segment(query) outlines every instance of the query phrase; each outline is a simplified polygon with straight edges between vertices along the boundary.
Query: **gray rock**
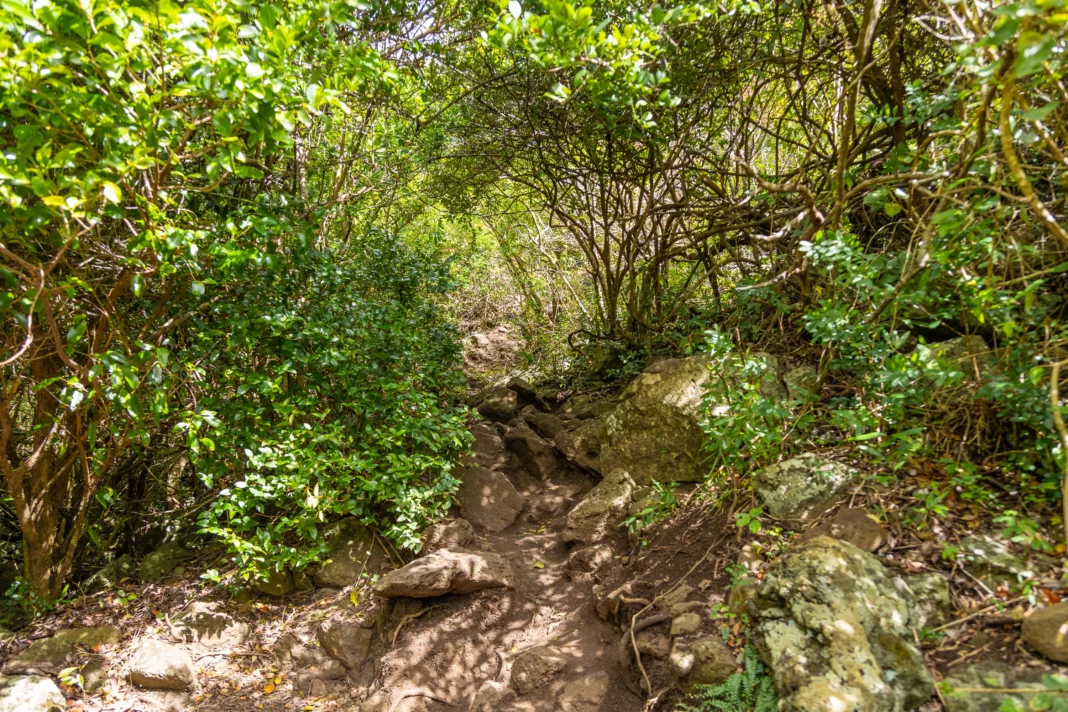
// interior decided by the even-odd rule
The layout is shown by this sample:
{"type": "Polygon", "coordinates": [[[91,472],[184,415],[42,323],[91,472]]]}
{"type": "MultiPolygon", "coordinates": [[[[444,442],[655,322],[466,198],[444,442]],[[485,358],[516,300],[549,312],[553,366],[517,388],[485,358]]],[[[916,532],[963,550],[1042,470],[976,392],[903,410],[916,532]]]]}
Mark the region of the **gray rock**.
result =
{"type": "Polygon", "coordinates": [[[1068,602],[1063,601],[1031,612],[1023,622],[1021,636],[1026,643],[1046,657],[1057,662],[1068,663],[1068,602]]]}
{"type": "Polygon", "coordinates": [[[295,587],[293,574],[287,568],[281,571],[273,570],[269,572],[266,578],[258,579],[253,582],[253,586],[258,593],[278,597],[283,596],[293,591],[295,587]]]}
{"type": "Polygon", "coordinates": [[[566,658],[555,649],[546,646],[542,646],[523,651],[516,657],[511,670],[511,684],[516,690],[519,695],[524,695],[549,681],[558,675],[567,665],[566,658]]]}
{"type": "Polygon", "coordinates": [[[608,475],[576,505],[568,515],[562,538],[564,542],[579,542],[590,544],[601,540],[611,531],[621,524],[631,501],[635,485],[629,474],[623,470],[615,470],[608,475]]]}
{"type": "Polygon", "coordinates": [[[946,623],[951,619],[953,607],[949,583],[946,577],[938,571],[907,576],[904,581],[912,595],[911,611],[913,627],[920,629],[937,627],[946,623]]]}
{"type": "Polygon", "coordinates": [[[724,681],[737,671],[737,664],[733,654],[719,635],[709,635],[688,643],[676,640],[669,657],[669,665],[676,677],[679,687],[684,690],[690,690],[696,685],[715,685],[724,681]]]}
{"type": "Polygon", "coordinates": [[[525,504],[525,498],[520,495],[505,474],[479,467],[465,469],[461,476],[461,484],[455,495],[463,518],[489,531],[499,532],[505,529],[515,521],[525,504]]]}
{"type": "Polygon", "coordinates": [[[959,665],[949,670],[943,683],[947,688],[942,694],[946,712],[1001,712],[1003,700],[1016,704],[1010,709],[1030,709],[1029,705],[1035,698],[1034,693],[1010,694],[996,692],[992,690],[1009,689],[1030,690],[1043,689],[1042,676],[1053,672],[1007,664],[999,661],[986,661],[982,663],[959,665]],[[989,688],[992,692],[973,692],[989,688]]]}
{"type": "Polygon", "coordinates": [[[607,674],[601,672],[591,674],[570,682],[565,686],[559,697],[559,707],[562,712],[598,712],[602,707],[602,702],[608,691],[609,681],[607,674]]]}
{"type": "Polygon", "coordinates": [[[475,408],[485,419],[501,422],[508,422],[514,417],[518,404],[517,394],[512,390],[503,386],[492,386],[482,391],[475,399],[475,408]]]}
{"type": "Polygon", "coordinates": [[[514,572],[508,560],[496,554],[443,549],[432,553],[418,559],[399,569],[389,572],[382,576],[375,587],[376,592],[383,597],[408,597],[421,598],[443,595],[447,593],[465,594],[489,588],[512,587],[514,579],[514,572]]]}
{"type": "Polygon", "coordinates": [[[111,561],[89,578],[83,586],[87,593],[94,593],[118,586],[123,579],[135,579],[138,574],[138,568],[133,558],[126,554],[111,561]]]}
{"type": "MultiPolygon", "coordinates": [[[[710,379],[711,357],[701,355],[683,359],[672,359],[652,364],[624,390],[617,407],[605,417],[605,428],[601,440],[601,467],[606,473],[620,467],[634,473],[636,483],[642,485],[654,480],[665,482],[699,482],[704,480],[707,470],[703,450],[704,434],[701,427],[702,404],[706,395],[721,408],[728,408],[730,393],[737,388],[741,377],[735,368],[729,368],[710,379]]],[[[756,355],[769,363],[769,374],[760,388],[775,398],[784,397],[785,392],[777,377],[778,365],[772,356],[756,355]]]]}
{"type": "Polygon", "coordinates": [[[467,546],[475,537],[473,526],[466,519],[458,518],[448,522],[438,522],[424,530],[421,536],[423,544],[422,553],[428,553],[441,549],[461,549],[467,546]]]}
{"type": "Polygon", "coordinates": [[[181,563],[193,558],[194,554],[175,541],[171,541],[162,545],[143,559],[138,568],[138,574],[141,581],[146,582],[156,581],[172,571],[181,563]]]}
{"type": "Polygon", "coordinates": [[[64,712],[66,708],[66,699],[55,683],[49,678],[36,675],[18,676],[0,675],[0,712],[64,712]]]}
{"type": "Polygon", "coordinates": [[[604,422],[599,419],[589,419],[584,421],[575,429],[562,430],[557,433],[554,441],[557,448],[569,461],[583,468],[596,472],[601,472],[601,464],[599,459],[601,451],[601,437],[604,431],[604,422]]]}
{"type": "Polygon", "coordinates": [[[894,712],[915,708],[934,694],[934,686],[923,657],[912,641],[922,618],[908,584],[871,555],[844,541],[818,536],[793,549],[768,566],[762,587],[747,606],[764,659],[768,662],[785,708],[802,712],[816,712],[834,708],[894,712]]]}
{"type": "Polygon", "coordinates": [[[171,626],[171,632],[177,642],[190,643],[197,643],[214,648],[232,648],[242,645],[249,637],[251,630],[248,624],[238,620],[224,610],[219,603],[197,601],[188,605],[171,626]]]}
{"type": "Polygon", "coordinates": [[[806,453],[795,458],[766,467],[755,473],[752,478],[754,489],[760,496],[768,513],[774,518],[788,520],[810,520],[821,514],[832,500],[850,486],[857,474],[855,470],[845,465],[806,453]]]}
{"type": "Polygon", "coordinates": [[[121,643],[122,633],[118,628],[113,626],[67,629],[58,631],[50,638],[35,641],[17,656],[16,660],[21,663],[49,663],[61,669],[76,661],[78,646],[89,649],[104,645],[111,645],[121,643]]]}
{"type": "Polygon", "coordinates": [[[788,400],[802,402],[814,400],[818,398],[820,387],[818,370],[811,366],[801,366],[786,372],[783,376],[783,381],[786,387],[788,400]]]}
{"type": "Polygon", "coordinates": [[[702,618],[697,612],[686,612],[674,618],[671,625],[670,635],[673,637],[689,635],[697,632],[700,628],[702,624],[702,618]]]}
{"type": "Polygon", "coordinates": [[[288,632],[280,636],[274,645],[274,652],[280,665],[284,666],[289,665],[299,668],[308,668],[320,665],[328,661],[329,657],[321,647],[321,642],[318,646],[303,633],[288,632]]]}
{"type": "Polygon", "coordinates": [[[509,463],[509,455],[505,448],[504,443],[494,427],[487,423],[481,422],[471,425],[469,429],[474,439],[472,447],[475,456],[465,458],[463,465],[468,466],[476,464],[487,469],[503,469],[509,463]]]}
{"type": "Polygon", "coordinates": [[[960,552],[963,557],[963,565],[992,589],[1002,585],[1015,586],[1036,576],[1038,569],[1022,557],[1017,555],[1003,542],[988,535],[981,534],[966,537],[960,541],[960,552]]]}
{"type": "Polygon", "coordinates": [[[514,377],[508,381],[508,388],[512,390],[517,394],[519,407],[531,405],[538,409],[543,411],[548,410],[548,405],[542,398],[538,389],[523,378],[514,377]]]}
{"type": "Polygon", "coordinates": [[[574,551],[569,556],[565,564],[565,569],[573,573],[594,575],[598,573],[611,563],[613,559],[613,549],[606,544],[595,544],[595,545],[574,551]]]}
{"type": "Polygon", "coordinates": [[[328,562],[311,571],[311,576],[316,585],[323,587],[343,588],[352,585],[361,573],[371,575],[380,571],[388,557],[381,544],[377,542],[373,532],[353,517],[348,517],[331,525],[325,530],[323,535],[329,549],[325,557],[328,562]]]}
{"type": "Polygon", "coordinates": [[[539,435],[548,440],[555,438],[558,433],[564,429],[564,422],[560,419],[550,414],[541,412],[537,412],[523,417],[526,421],[539,435]]]}
{"type": "Polygon", "coordinates": [[[553,447],[528,427],[522,425],[511,429],[507,432],[504,439],[508,448],[515,452],[521,462],[530,473],[543,480],[552,475],[558,467],[558,460],[553,447]]]}
{"type": "Polygon", "coordinates": [[[195,685],[197,678],[197,672],[192,660],[186,651],[176,646],[150,639],[145,640],[129,664],[129,673],[131,682],[138,687],[155,690],[183,690],[195,685]]]}
{"type": "Polygon", "coordinates": [[[616,401],[606,398],[596,398],[587,394],[580,394],[569,398],[559,412],[562,418],[583,420],[602,417],[612,411],[616,406],[616,401]]]}
{"type": "Polygon", "coordinates": [[[363,628],[358,622],[342,620],[325,620],[317,630],[317,639],[324,650],[348,669],[353,669],[362,664],[367,658],[374,635],[374,630],[367,628],[363,628]]]}
{"type": "Polygon", "coordinates": [[[870,517],[865,509],[859,508],[844,507],[836,513],[834,517],[821,523],[805,531],[801,538],[802,542],[817,536],[828,536],[848,542],[866,551],[873,552],[882,547],[888,540],[888,531],[870,517]]]}
{"type": "Polygon", "coordinates": [[[638,650],[642,655],[646,655],[659,660],[667,660],[670,654],[671,648],[671,640],[668,634],[663,631],[662,626],[654,626],[654,627],[641,631],[635,636],[635,641],[638,650]]]}
{"type": "Polygon", "coordinates": [[[996,368],[997,360],[989,346],[982,336],[969,335],[931,344],[917,349],[920,358],[927,361],[941,359],[961,368],[967,381],[981,380],[996,368]]]}

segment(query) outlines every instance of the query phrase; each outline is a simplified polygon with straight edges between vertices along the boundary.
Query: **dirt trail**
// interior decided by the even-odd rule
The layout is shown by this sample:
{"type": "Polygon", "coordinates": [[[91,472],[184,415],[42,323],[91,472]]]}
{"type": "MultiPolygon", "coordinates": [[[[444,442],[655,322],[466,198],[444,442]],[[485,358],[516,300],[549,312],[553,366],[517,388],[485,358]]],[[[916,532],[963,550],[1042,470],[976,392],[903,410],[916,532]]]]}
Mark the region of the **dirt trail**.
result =
{"type": "MultiPolygon", "coordinates": [[[[630,712],[640,710],[643,704],[624,686],[617,657],[618,628],[601,620],[595,613],[591,579],[565,570],[569,549],[559,538],[569,511],[599,479],[564,464],[543,483],[515,464],[502,470],[528,502],[517,521],[499,534],[481,531],[467,548],[501,554],[511,562],[516,572],[514,589],[489,589],[471,595],[399,600],[390,620],[403,621],[392,649],[383,656],[378,685],[396,712],[447,710],[446,700],[462,711],[469,709],[479,687],[487,680],[508,684],[516,658],[525,651],[545,645],[566,664],[549,681],[520,696],[498,702],[485,709],[537,712],[554,710],[630,712]],[[429,691],[441,702],[423,696],[401,699],[403,693],[417,691],[429,691]]],[[[618,555],[626,540],[615,542],[618,555]]]]}

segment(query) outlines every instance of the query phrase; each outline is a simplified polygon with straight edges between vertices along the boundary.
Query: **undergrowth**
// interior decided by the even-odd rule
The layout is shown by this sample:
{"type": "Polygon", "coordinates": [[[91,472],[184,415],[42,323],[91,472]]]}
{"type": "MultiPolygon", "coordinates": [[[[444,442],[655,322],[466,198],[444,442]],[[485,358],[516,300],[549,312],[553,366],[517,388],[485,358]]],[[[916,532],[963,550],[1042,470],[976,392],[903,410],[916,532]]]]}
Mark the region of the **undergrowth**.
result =
{"type": "Polygon", "coordinates": [[[677,708],[677,712],[775,712],[778,708],[778,697],[772,680],[766,668],[760,661],[754,646],[746,646],[743,658],[744,669],[718,685],[697,685],[696,690],[686,702],[681,702],[677,708]]]}

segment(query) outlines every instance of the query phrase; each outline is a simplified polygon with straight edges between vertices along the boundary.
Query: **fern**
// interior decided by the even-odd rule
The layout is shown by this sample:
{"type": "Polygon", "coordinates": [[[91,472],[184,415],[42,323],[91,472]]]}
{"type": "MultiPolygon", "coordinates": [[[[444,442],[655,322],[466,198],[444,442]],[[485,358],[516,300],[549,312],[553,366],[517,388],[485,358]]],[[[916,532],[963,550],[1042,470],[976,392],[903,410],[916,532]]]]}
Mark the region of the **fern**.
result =
{"type": "Polygon", "coordinates": [[[736,673],[719,685],[699,685],[687,702],[683,702],[676,708],[677,712],[776,712],[778,707],[778,697],[771,678],[758,657],[755,648],[747,646],[743,655],[744,668],[742,672],[736,673]]]}

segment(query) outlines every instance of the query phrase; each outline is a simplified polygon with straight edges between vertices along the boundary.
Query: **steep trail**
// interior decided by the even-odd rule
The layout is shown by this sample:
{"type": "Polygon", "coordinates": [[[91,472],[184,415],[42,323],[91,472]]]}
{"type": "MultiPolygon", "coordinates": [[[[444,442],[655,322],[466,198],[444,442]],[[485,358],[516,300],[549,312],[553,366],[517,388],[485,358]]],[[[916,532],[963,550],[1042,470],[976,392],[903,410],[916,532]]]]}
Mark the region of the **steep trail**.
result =
{"type": "MultiPolygon", "coordinates": [[[[477,528],[475,539],[465,545],[465,549],[501,554],[515,570],[514,587],[429,599],[398,599],[390,618],[397,625],[395,644],[381,659],[377,694],[364,705],[366,712],[409,712],[453,709],[529,712],[614,710],[620,712],[640,711],[643,703],[626,689],[617,656],[619,629],[599,618],[594,610],[593,577],[567,569],[568,556],[574,548],[560,540],[569,512],[600,479],[561,460],[557,469],[543,480],[532,475],[518,458],[505,456],[495,471],[503,473],[526,502],[516,521],[498,533],[477,528]]],[[[625,551],[626,538],[615,533],[601,544],[613,545],[617,556],[625,551]]]]}

